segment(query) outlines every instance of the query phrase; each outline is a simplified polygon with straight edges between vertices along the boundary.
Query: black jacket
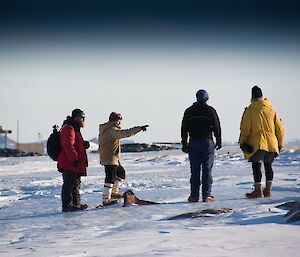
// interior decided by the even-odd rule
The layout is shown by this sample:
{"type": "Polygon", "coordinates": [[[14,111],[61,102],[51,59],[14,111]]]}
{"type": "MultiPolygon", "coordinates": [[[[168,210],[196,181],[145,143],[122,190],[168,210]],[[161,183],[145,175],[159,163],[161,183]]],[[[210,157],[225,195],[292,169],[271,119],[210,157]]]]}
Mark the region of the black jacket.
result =
{"type": "Polygon", "coordinates": [[[221,144],[221,131],[220,122],[216,110],[212,107],[208,105],[204,102],[196,102],[188,108],[187,108],[184,114],[182,122],[181,133],[182,145],[187,147],[187,143],[188,135],[192,139],[213,139],[212,134],[213,133],[216,139],[217,144],[221,144]]]}

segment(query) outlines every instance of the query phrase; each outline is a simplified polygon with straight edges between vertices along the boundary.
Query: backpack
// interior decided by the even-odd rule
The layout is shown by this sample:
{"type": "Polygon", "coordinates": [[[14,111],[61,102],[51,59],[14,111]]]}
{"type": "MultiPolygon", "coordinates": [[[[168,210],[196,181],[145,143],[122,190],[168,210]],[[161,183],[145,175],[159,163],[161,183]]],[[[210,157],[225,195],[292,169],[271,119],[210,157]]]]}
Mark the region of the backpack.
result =
{"type": "Polygon", "coordinates": [[[47,153],[50,157],[52,160],[57,161],[59,156],[60,150],[61,152],[60,139],[60,131],[58,131],[59,126],[55,125],[53,127],[53,132],[49,137],[47,141],[47,153]]]}

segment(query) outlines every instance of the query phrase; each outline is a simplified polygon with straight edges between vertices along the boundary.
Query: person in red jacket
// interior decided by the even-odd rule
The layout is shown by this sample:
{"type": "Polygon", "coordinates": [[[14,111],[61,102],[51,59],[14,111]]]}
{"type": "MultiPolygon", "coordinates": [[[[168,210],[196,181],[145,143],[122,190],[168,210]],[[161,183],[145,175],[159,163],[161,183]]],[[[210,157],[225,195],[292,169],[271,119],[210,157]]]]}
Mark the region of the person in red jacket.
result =
{"type": "Polygon", "coordinates": [[[58,158],[57,169],[62,173],[63,181],[61,196],[62,202],[62,211],[65,212],[81,210],[85,209],[89,206],[80,203],[80,193],[79,191],[81,183],[81,176],[86,176],[87,174],[86,169],[88,165],[86,150],[89,146],[89,141],[84,141],[80,131],[81,128],[84,127],[85,115],[83,111],[79,109],[74,109],[72,112],[72,117],[68,116],[64,122],[62,128],[60,132],[60,140],[61,150],[58,158]]]}

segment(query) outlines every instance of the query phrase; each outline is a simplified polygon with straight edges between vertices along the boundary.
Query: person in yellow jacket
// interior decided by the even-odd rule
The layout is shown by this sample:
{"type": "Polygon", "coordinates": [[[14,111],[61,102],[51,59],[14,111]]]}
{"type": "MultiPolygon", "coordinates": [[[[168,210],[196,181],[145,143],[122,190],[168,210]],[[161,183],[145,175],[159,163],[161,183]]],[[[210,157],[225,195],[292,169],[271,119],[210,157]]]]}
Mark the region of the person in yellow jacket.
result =
{"type": "Polygon", "coordinates": [[[121,129],[120,124],[121,126],[122,117],[120,113],[112,112],[109,117],[109,121],[107,123],[99,125],[99,136],[98,138],[99,144],[100,164],[105,167],[105,182],[103,192],[103,205],[106,206],[112,204],[117,203],[117,199],[122,198],[119,190],[125,177],[125,172],[124,168],[120,165],[120,156],[121,150],[120,139],[129,137],[134,135],[141,131],[146,131],[148,126],[149,125],[142,126],[138,126],[128,129],[121,129]]]}
{"type": "Polygon", "coordinates": [[[267,98],[263,97],[262,90],[257,86],[253,86],[252,91],[251,104],[245,110],[241,121],[239,142],[242,150],[243,150],[245,159],[252,163],[254,182],[254,191],[245,194],[247,198],[251,198],[272,197],[271,187],[272,189],[273,174],[272,163],[279,153],[283,146],[284,130],[281,120],[277,114],[272,108],[270,101],[267,98]],[[264,165],[266,178],[266,186],[263,191],[262,189],[261,181],[262,177],[261,167],[263,162],[264,165]]]}

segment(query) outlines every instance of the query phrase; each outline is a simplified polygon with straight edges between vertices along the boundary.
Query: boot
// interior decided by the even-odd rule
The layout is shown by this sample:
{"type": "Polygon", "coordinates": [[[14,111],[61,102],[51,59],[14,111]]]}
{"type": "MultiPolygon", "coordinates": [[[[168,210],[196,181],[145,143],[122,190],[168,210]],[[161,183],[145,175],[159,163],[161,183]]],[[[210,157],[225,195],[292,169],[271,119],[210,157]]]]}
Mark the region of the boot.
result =
{"type": "Polygon", "coordinates": [[[122,198],[122,194],[120,192],[120,188],[122,185],[122,181],[123,181],[122,179],[117,177],[114,181],[113,187],[112,189],[112,193],[111,197],[114,199],[120,199],[122,198]]]}
{"type": "Polygon", "coordinates": [[[271,197],[272,195],[272,181],[266,181],[266,187],[263,191],[264,198],[265,197],[271,197]]]}
{"type": "Polygon", "coordinates": [[[88,208],[88,205],[86,204],[80,204],[80,205],[76,207],[78,207],[82,210],[84,210],[88,208]]]}
{"type": "Polygon", "coordinates": [[[111,199],[113,184],[109,183],[105,183],[104,185],[103,194],[103,206],[107,206],[112,204],[116,204],[117,202],[117,200],[113,200],[111,199]]]}
{"type": "Polygon", "coordinates": [[[188,202],[198,202],[198,198],[191,196],[188,197],[188,202]]]}
{"type": "Polygon", "coordinates": [[[67,207],[63,207],[62,210],[62,212],[71,212],[83,210],[84,209],[82,209],[79,207],[75,205],[71,204],[67,207]]]}
{"type": "Polygon", "coordinates": [[[248,193],[246,193],[246,197],[250,199],[255,198],[262,198],[264,197],[261,187],[261,183],[255,183],[254,186],[254,190],[252,192],[248,193]]]}

